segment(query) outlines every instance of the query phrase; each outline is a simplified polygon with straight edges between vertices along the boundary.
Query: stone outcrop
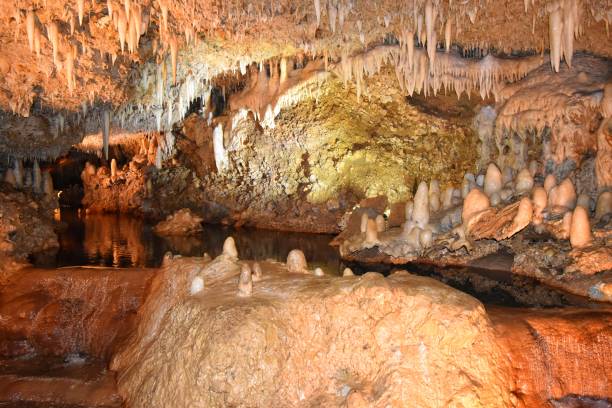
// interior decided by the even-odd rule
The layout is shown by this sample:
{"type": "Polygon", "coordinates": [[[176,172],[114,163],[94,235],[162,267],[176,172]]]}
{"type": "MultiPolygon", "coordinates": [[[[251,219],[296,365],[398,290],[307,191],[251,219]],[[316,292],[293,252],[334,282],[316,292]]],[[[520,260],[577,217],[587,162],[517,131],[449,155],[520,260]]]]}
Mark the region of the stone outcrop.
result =
{"type": "Polygon", "coordinates": [[[450,405],[508,407],[515,403],[503,350],[496,345],[492,328],[482,306],[472,298],[430,279],[398,272],[387,279],[373,272],[360,277],[333,278],[289,273],[283,264],[264,262],[262,280],[254,284],[249,298],[237,296],[236,288],[240,265],[222,256],[210,263],[198,258],[168,260],[165,271],[155,278],[148,300],[140,311],[141,323],[126,347],[114,359],[112,367],[118,371],[120,393],[131,407],[189,406],[193,405],[224,406],[248,403],[252,406],[344,406],[358,400],[369,406],[378,404],[431,406],[450,405]],[[196,274],[206,281],[205,289],[192,296],[188,285],[196,274]],[[174,351],[167,355],[168,346],[174,351]]]}

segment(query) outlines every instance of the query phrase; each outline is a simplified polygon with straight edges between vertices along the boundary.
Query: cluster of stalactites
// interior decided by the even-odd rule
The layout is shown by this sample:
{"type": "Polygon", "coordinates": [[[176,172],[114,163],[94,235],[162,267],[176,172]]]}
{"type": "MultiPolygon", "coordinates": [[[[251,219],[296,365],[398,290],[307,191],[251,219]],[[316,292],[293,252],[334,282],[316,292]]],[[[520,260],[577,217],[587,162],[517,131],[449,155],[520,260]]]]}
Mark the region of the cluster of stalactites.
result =
{"type": "Polygon", "coordinates": [[[364,53],[349,57],[344,54],[339,67],[339,74],[345,83],[353,79],[355,83],[359,97],[364,87],[364,77],[373,75],[381,70],[385,63],[390,62],[395,66],[395,70],[401,89],[411,95],[415,93],[436,94],[442,90],[447,92],[453,89],[459,97],[463,92],[469,94],[477,90],[483,98],[496,94],[501,84],[507,81],[517,81],[542,64],[542,56],[527,57],[519,59],[503,59],[488,55],[484,58],[478,60],[462,58],[454,52],[435,52],[435,57],[431,58],[423,48],[415,48],[412,33],[407,32],[399,45],[395,46],[378,46],[364,53]]]}
{"type": "Polygon", "coordinates": [[[583,11],[581,0],[560,0],[548,5],[547,10],[549,14],[549,29],[550,59],[551,65],[555,72],[559,72],[560,62],[563,57],[568,66],[572,68],[573,48],[574,37],[576,38],[582,33],[582,25],[581,23],[583,11]]]}
{"type": "MultiPolygon", "coordinates": [[[[56,20],[51,19],[44,28],[46,33],[47,39],[51,45],[53,61],[55,67],[59,72],[63,71],[70,94],[75,88],[76,79],[75,72],[75,61],[78,55],[78,50],[69,39],[64,37],[60,31],[56,20]]],[[[40,57],[43,36],[42,25],[33,9],[26,12],[26,31],[30,51],[36,53],[37,57],[40,57]]],[[[71,32],[74,32],[74,17],[72,13],[68,13],[68,18],[70,22],[71,32]]],[[[16,15],[18,22],[21,20],[21,12],[17,10],[16,15]]]]}

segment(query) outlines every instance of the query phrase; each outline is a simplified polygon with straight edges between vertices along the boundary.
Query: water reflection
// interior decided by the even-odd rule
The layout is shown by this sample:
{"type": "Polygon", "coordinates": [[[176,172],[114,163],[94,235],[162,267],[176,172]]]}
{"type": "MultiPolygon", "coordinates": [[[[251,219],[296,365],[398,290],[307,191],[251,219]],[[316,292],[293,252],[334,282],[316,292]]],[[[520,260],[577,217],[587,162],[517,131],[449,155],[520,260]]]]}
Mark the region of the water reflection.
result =
{"type": "Polygon", "coordinates": [[[229,235],[234,236],[241,259],[270,259],[284,261],[290,250],[298,248],[303,250],[312,268],[320,267],[328,273],[338,273],[340,269],[340,261],[336,250],[328,245],[333,236],[325,235],[281,232],[245,228],[237,229],[221,226],[207,225],[201,234],[191,237],[180,237],[162,238],[153,233],[151,225],[141,219],[129,216],[116,214],[86,214],[76,211],[63,209],[59,217],[63,226],[58,233],[60,248],[55,259],[40,266],[53,267],[84,265],[92,265],[118,267],[155,267],[160,265],[163,254],[167,251],[186,256],[200,256],[205,252],[214,257],[221,253],[224,240],[229,235]]]}

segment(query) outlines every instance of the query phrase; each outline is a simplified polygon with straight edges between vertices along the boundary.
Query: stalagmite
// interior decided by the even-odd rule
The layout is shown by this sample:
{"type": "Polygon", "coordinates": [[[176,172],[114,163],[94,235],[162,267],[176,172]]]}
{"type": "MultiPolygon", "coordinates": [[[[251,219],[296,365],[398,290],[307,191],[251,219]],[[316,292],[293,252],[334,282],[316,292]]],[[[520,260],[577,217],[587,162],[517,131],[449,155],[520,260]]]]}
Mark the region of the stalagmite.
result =
{"type": "Polygon", "coordinates": [[[532,177],[536,177],[534,176],[538,173],[539,167],[539,163],[535,160],[531,160],[533,161],[530,161],[528,169],[532,177]]]}
{"type": "Polygon", "coordinates": [[[263,274],[261,266],[258,262],[254,262],[252,266],[252,278],[253,282],[258,282],[262,280],[263,276],[263,274]]]}
{"type": "Polygon", "coordinates": [[[565,209],[572,209],[575,207],[577,198],[576,193],[574,186],[572,182],[569,178],[566,178],[558,185],[552,188],[549,193],[548,202],[549,206],[553,208],[557,207],[561,207],[565,209]]]}
{"type": "Polygon", "coordinates": [[[522,194],[530,192],[533,188],[534,182],[533,177],[529,169],[525,168],[518,173],[515,182],[515,189],[518,194],[522,194]]]}
{"type": "Polygon", "coordinates": [[[532,202],[529,197],[524,197],[520,200],[517,213],[513,220],[513,224],[517,226],[526,226],[532,221],[533,217],[533,207],[532,202]]]}
{"type": "Polygon", "coordinates": [[[433,235],[431,230],[429,229],[424,229],[421,233],[420,231],[419,240],[420,246],[423,248],[428,248],[432,245],[433,241],[433,235]]]}
{"type": "Polygon", "coordinates": [[[478,189],[473,189],[467,196],[464,201],[462,212],[462,217],[463,223],[467,223],[473,216],[489,208],[490,204],[489,197],[482,192],[478,189]]]}
{"type": "Polygon", "coordinates": [[[430,211],[432,213],[439,211],[441,203],[440,202],[440,186],[438,180],[431,180],[429,186],[428,195],[430,211]]]}
{"type": "Polygon", "coordinates": [[[544,188],[546,192],[546,193],[550,193],[551,189],[556,186],[557,182],[556,177],[552,174],[548,174],[550,175],[547,175],[544,181],[544,188]]]}
{"type": "Polygon", "coordinates": [[[446,188],[442,196],[442,210],[446,210],[450,209],[453,205],[453,197],[455,190],[451,187],[447,187],[449,188],[446,188]]]}
{"type": "Polygon", "coordinates": [[[26,20],[26,30],[28,38],[28,42],[29,46],[31,52],[34,52],[34,39],[35,31],[36,17],[34,11],[30,10],[27,11],[26,20]]]}
{"type": "Polygon", "coordinates": [[[590,224],[587,211],[583,207],[579,206],[574,209],[572,217],[570,236],[570,243],[573,248],[582,248],[588,246],[592,243],[593,238],[591,233],[590,224]]]}
{"type": "Polygon", "coordinates": [[[84,15],[84,0],[77,0],[77,8],[79,23],[80,27],[81,25],[82,27],[84,15]]]}
{"type": "Polygon", "coordinates": [[[558,3],[554,10],[551,11],[549,15],[549,30],[550,52],[550,59],[551,67],[557,72],[559,72],[561,54],[562,36],[563,26],[561,10],[559,9],[558,3]]]}
{"type": "Polygon", "coordinates": [[[595,219],[600,220],[607,215],[612,214],[612,192],[608,191],[600,194],[597,200],[595,214],[595,219]]]}
{"type": "Polygon", "coordinates": [[[412,201],[408,201],[405,206],[405,220],[411,220],[414,208],[414,205],[412,201]]]}
{"type": "Polygon", "coordinates": [[[534,212],[533,219],[533,224],[537,226],[542,224],[544,216],[544,212],[547,206],[548,199],[546,190],[542,187],[535,187],[532,192],[532,199],[534,212]]]}
{"type": "Polygon", "coordinates": [[[307,273],[307,262],[304,254],[301,250],[297,249],[292,249],[289,253],[287,257],[286,264],[287,268],[290,273],[307,273]]]}
{"type": "Polygon", "coordinates": [[[490,163],[487,169],[484,181],[484,192],[490,197],[495,193],[499,194],[501,192],[503,184],[502,174],[498,167],[494,163],[490,163]]]}
{"type": "Polygon", "coordinates": [[[416,193],[414,197],[414,207],[413,211],[412,218],[418,226],[422,229],[426,227],[429,222],[430,217],[429,202],[428,191],[428,187],[426,182],[421,182],[418,187],[416,193]]]}
{"type": "Polygon", "coordinates": [[[316,267],[313,272],[314,276],[319,276],[317,277],[325,276],[325,274],[323,270],[319,267],[316,267]]]}
{"type": "Polygon", "coordinates": [[[371,219],[368,219],[365,235],[365,242],[369,244],[374,244],[378,242],[378,231],[377,226],[375,221],[371,219]]]}
{"type": "Polygon", "coordinates": [[[103,151],[105,159],[108,160],[109,141],[110,135],[110,111],[106,110],[104,110],[102,114],[103,116],[102,120],[103,124],[103,151]]]}
{"type": "Polygon", "coordinates": [[[386,228],[385,220],[383,216],[379,214],[379,215],[376,216],[375,220],[377,231],[378,232],[384,232],[386,228]]]}
{"type": "Polygon", "coordinates": [[[111,171],[111,180],[113,180],[114,181],[117,177],[117,163],[115,158],[114,157],[111,161],[110,167],[111,171]]]}
{"type": "Polygon", "coordinates": [[[361,233],[365,233],[367,228],[368,218],[369,220],[368,214],[364,212],[363,214],[362,212],[360,223],[360,231],[361,233]]]}
{"type": "Polygon", "coordinates": [[[234,260],[238,260],[238,253],[234,239],[230,236],[231,237],[227,237],[225,241],[224,241],[222,253],[226,256],[234,260]]]}
{"type": "Polygon", "coordinates": [[[24,174],[25,178],[24,183],[24,187],[27,188],[31,188],[32,186],[32,172],[30,171],[31,170],[27,168],[23,170],[26,172],[24,174]]]}
{"type": "Polygon", "coordinates": [[[345,277],[354,276],[354,274],[352,270],[350,268],[346,267],[343,271],[343,272],[342,276],[345,277]]]}
{"type": "Polygon", "coordinates": [[[43,191],[46,196],[50,196],[54,195],[55,191],[54,190],[53,180],[50,172],[46,171],[43,175],[43,191]]]}
{"type": "Polygon", "coordinates": [[[202,277],[197,276],[192,280],[190,288],[190,294],[192,295],[196,294],[200,292],[204,289],[204,281],[202,277]]]}
{"type": "Polygon", "coordinates": [[[420,237],[421,233],[423,230],[422,229],[418,227],[413,227],[408,234],[405,239],[408,244],[413,248],[416,250],[420,250],[421,248],[420,237]]]}
{"type": "Polygon", "coordinates": [[[42,192],[43,185],[42,184],[42,176],[38,160],[34,160],[33,169],[33,173],[32,188],[34,192],[38,194],[42,192]]]}
{"type": "Polygon", "coordinates": [[[250,266],[247,264],[242,264],[239,278],[238,291],[238,297],[248,297],[252,295],[253,286],[252,273],[250,266]]]}
{"type": "Polygon", "coordinates": [[[570,234],[573,215],[572,211],[567,211],[563,216],[561,223],[561,225],[556,235],[557,238],[566,240],[570,238],[570,234]]]}

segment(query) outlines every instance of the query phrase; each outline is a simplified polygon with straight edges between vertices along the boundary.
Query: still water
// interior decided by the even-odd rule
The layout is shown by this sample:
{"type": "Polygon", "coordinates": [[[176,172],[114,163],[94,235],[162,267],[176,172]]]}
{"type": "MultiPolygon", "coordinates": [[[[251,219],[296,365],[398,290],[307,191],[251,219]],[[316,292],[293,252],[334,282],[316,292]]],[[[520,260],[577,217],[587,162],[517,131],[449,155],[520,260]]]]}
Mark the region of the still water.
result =
{"type": "Polygon", "coordinates": [[[214,225],[205,225],[203,233],[190,237],[160,237],[153,232],[153,225],[139,218],[115,214],[88,214],[74,210],[62,209],[57,217],[61,226],[57,233],[61,249],[55,255],[33,259],[36,266],[47,267],[57,267],[90,265],[112,267],[156,267],[160,265],[164,254],[168,251],[185,256],[202,256],[205,252],[214,257],[221,253],[224,240],[230,235],[235,239],[240,258],[259,260],[272,259],[284,262],[290,250],[298,248],[304,252],[311,268],[320,267],[329,274],[336,274],[340,270],[341,264],[337,250],[328,244],[334,236],[328,235],[283,232],[244,228],[236,229],[231,227],[214,225]]]}

